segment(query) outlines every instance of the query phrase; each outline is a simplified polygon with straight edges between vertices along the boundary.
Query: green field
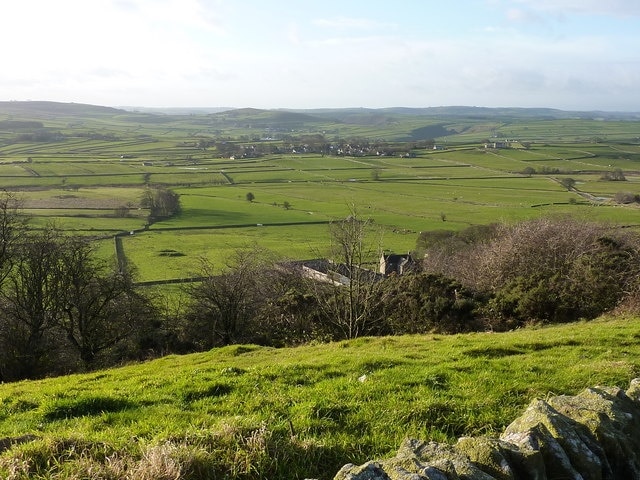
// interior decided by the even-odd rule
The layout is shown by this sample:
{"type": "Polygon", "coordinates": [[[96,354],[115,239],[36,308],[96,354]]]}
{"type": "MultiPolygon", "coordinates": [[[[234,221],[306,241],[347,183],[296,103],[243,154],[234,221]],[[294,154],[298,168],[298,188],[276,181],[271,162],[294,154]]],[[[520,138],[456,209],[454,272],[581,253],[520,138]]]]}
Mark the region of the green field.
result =
{"type": "Polygon", "coordinates": [[[630,226],[640,226],[640,209],[635,205],[615,205],[611,200],[617,192],[640,193],[640,121],[614,118],[542,118],[506,109],[484,119],[440,109],[436,112],[356,111],[314,112],[308,115],[247,109],[213,114],[183,115],[149,114],[77,106],[59,109],[54,115],[44,106],[7,103],[0,106],[0,120],[25,120],[41,123],[41,128],[0,130],[0,187],[15,192],[24,202],[24,210],[35,228],[53,222],[60,228],[78,233],[100,236],[136,231],[122,240],[127,258],[137,267],[140,282],[190,276],[203,256],[222,266],[231,251],[243,245],[262,245],[284,258],[308,258],[327,252],[328,222],[345,217],[355,207],[360,215],[371,218],[379,230],[380,248],[404,252],[412,249],[420,231],[465,228],[471,225],[513,221],[558,214],[610,221],[630,226]],[[181,197],[182,211],[173,217],[146,226],[148,211],[139,207],[145,188],[160,185],[174,189],[181,197]],[[602,174],[618,168],[625,172],[625,182],[601,181],[602,174]],[[512,148],[485,148],[485,143],[513,139],[512,148]],[[168,249],[183,253],[169,261],[157,253],[168,249]],[[569,177],[575,180],[575,190],[567,191],[560,182],[569,177]],[[323,153],[306,153],[320,137],[323,153]],[[126,215],[116,214],[117,207],[127,207],[126,215]],[[436,149],[426,142],[434,134],[436,149]],[[246,201],[248,192],[255,197],[253,202],[246,201]]]}

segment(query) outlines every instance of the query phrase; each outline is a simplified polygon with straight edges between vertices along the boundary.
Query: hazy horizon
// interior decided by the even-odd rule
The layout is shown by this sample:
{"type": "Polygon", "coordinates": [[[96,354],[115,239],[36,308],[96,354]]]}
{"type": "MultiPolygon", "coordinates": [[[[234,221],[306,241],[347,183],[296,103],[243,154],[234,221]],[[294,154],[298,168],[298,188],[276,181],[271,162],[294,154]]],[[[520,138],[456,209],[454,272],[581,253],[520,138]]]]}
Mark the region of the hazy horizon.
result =
{"type": "Polygon", "coordinates": [[[0,7],[5,22],[0,39],[6,47],[0,76],[0,98],[8,100],[59,101],[116,107],[149,108],[238,108],[288,109],[471,106],[494,108],[549,108],[574,111],[640,112],[640,61],[636,53],[640,42],[640,3],[635,0],[532,0],[463,0],[456,2],[409,0],[393,4],[379,0],[297,2],[292,0],[232,2],[225,0],[63,0],[21,0],[0,7]]]}
{"type": "Polygon", "coordinates": [[[190,105],[164,107],[160,106],[126,105],[104,105],[74,101],[62,102],[44,99],[12,100],[0,99],[0,106],[4,103],[48,103],[74,105],[103,108],[112,108],[124,111],[146,113],[173,113],[177,114],[202,112],[209,113],[218,113],[226,111],[239,110],[307,112],[314,112],[348,110],[364,110],[368,111],[387,110],[442,110],[453,109],[508,110],[550,110],[569,114],[573,113],[580,114],[600,113],[609,115],[640,116],[640,110],[606,110],[590,109],[580,110],[574,109],[570,110],[544,106],[538,107],[498,106],[493,107],[478,105],[451,105],[417,106],[398,105],[385,107],[364,107],[356,106],[334,107],[325,107],[321,106],[304,108],[270,107],[263,108],[250,106],[188,106],[190,105]]]}

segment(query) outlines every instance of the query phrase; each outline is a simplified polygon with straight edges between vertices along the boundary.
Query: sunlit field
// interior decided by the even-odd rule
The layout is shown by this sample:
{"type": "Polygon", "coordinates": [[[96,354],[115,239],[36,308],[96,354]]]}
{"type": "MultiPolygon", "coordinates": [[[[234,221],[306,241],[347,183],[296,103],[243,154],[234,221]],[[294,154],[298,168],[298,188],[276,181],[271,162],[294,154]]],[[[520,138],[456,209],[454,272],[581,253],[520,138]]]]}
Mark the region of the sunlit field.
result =
{"type": "Polygon", "coordinates": [[[57,132],[47,141],[13,141],[20,132],[0,131],[0,187],[15,192],[35,229],[52,225],[70,232],[102,238],[124,232],[122,247],[129,262],[136,267],[140,281],[182,278],[197,270],[202,257],[222,266],[234,250],[251,245],[269,249],[282,258],[307,258],[325,254],[328,246],[328,223],[355,213],[372,221],[378,232],[377,248],[402,252],[411,251],[421,230],[458,230],[473,225],[516,221],[548,215],[569,215],[635,226],[640,225],[638,204],[616,205],[612,200],[618,192],[639,193],[640,131],[637,122],[617,121],[511,119],[507,122],[457,118],[443,121],[417,116],[402,116],[384,125],[332,124],[330,120],[303,125],[289,136],[325,135],[326,142],[385,142],[380,151],[354,155],[299,153],[303,140],[287,143],[264,134],[259,125],[269,125],[270,112],[248,111],[230,115],[158,116],[135,113],[75,118],[36,117],[49,132],[57,132]],[[149,224],[149,212],[140,202],[148,188],[170,188],[180,195],[181,212],[149,224]],[[411,135],[448,131],[449,135],[432,140],[438,150],[411,142],[411,135]],[[257,148],[279,151],[246,157],[223,153],[239,146],[257,148]],[[616,169],[624,171],[625,182],[602,181],[603,175],[616,169]],[[495,138],[510,138],[512,148],[486,148],[495,138]],[[562,184],[568,177],[575,183],[570,191],[562,184]],[[386,154],[384,148],[407,153],[412,155],[386,154]],[[166,251],[180,252],[167,257],[166,251]]]}

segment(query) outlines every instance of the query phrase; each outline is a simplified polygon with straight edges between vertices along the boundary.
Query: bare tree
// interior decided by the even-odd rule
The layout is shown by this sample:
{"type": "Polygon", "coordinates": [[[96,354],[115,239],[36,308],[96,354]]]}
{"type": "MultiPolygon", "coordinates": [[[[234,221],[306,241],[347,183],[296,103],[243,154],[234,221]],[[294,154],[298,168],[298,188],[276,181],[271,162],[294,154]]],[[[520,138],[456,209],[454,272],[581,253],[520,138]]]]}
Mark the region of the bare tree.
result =
{"type": "Polygon", "coordinates": [[[87,239],[76,237],[69,237],[61,240],[61,256],[64,267],[61,272],[65,289],[62,293],[64,299],[63,312],[59,317],[57,325],[65,334],[72,347],[76,350],[85,366],[90,367],[99,353],[114,346],[131,335],[142,327],[153,311],[149,301],[134,289],[130,273],[126,271],[121,271],[96,257],[93,246],[87,239]]]}
{"type": "Polygon", "coordinates": [[[576,180],[570,177],[565,177],[560,181],[561,185],[567,189],[569,191],[573,190],[574,189],[576,184],[576,180]]]}
{"type": "Polygon", "coordinates": [[[157,187],[155,188],[147,188],[143,194],[141,201],[141,207],[149,209],[149,219],[152,221],[161,218],[166,218],[179,213],[181,209],[180,200],[180,195],[164,187],[157,187]]]}
{"type": "Polygon", "coordinates": [[[264,251],[253,248],[248,248],[237,251],[227,264],[218,273],[208,260],[202,260],[200,276],[204,278],[202,282],[186,289],[191,301],[186,315],[191,328],[199,332],[199,348],[210,348],[217,345],[226,345],[246,340],[251,336],[249,326],[258,314],[261,303],[267,294],[269,287],[267,276],[272,267],[272,262],[264,251]]]}
{"type": "Polygon", "coordinates": [[[16,378],[32,378],[46,373],[46,358],[49,353],[47,334],[56,326],[62,311],[63,301],[62,293],[66,287],[62,281],[61,269],[62,265],[53,230],[49,229],[37,234],[32,234],[23,239],[15,252],[15,264],[6,280],[6,284],[2,291],[2,314],[0,318],[0,339],[6,376],[16,378]]]}
{"type": "Polygon", "coordinates": [[[316,294],[319,299],[318,303],[326,319],[340,334],[343,338],[354,338],[363,335],[376,333],[376,328],[379,321],[377,311],[384,299],[381,277],[369,267],[376,265],[381,252],[379,245],[374,242],[375,235],[372,219],[362,219],[355,208],[351,208],[348,218],[330,223],[331,253],[330,263],[339,277],[346,280],[316,286],[316,294]]]}
{"type": "Polygon", "coordinates": [[[20,203],[16,197],[10,192],[4,191],[0,196],[0,286],[10,271],[15,257],[14,252],[16,245],[24,229],[25,223],[25,218],[19,214],[20,203]]]}
{"type": "Polygon", "coordinates": [[[97,354],[117,344],[131,335],[151,312],[150,304],[142,296],[134,291],[130,276],[97,259],[90,241],[84,238],[68,237],[51,227],[41,232],[31,232],[23,238],[15,252],[15,263],[0,294],[0,368],[8,379],[32,378],[75,367],[74,350],[85,366],[92,366],[97,354]]]}

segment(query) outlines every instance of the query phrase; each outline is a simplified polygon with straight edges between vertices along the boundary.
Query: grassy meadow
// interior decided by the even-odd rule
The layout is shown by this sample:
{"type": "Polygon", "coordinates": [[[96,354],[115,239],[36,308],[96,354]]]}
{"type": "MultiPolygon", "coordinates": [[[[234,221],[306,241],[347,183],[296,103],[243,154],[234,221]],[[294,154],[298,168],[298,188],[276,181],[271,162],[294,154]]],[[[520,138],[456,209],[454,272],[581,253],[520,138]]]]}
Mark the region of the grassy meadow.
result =
{"type": "Polygon", "coordinates": [[[152,115],[124,111],[90,112],[69,117],[55,116],[36,109],[28,117],[56,135],[48,141],[12,141],[21,131],[0,131],[0,188],[15,191],[35,229],[51,224],[74,233],[101,236],[136,231],[122,240],[127,259],[136,266],[140,281],[164,280],[192,276],[203,256],[222,266],[234,249],[256,244],[284,258],[309,258],[325,254],[329,239],[327,223],[347,216],[353,208],[376,223],[380,249],[403,252],[413,249],[419,232],[426,230],[460,229],[473,225],[516,221],[547,215],[571,215],[635,226],[640,225],[640,208],[616,205],[610,201],[621,190],[639,194],[640,128],[638,122],[524,118],[490,122],[467,118],[436,119],[429,117],[385,114],[394,121],[374,122],[381,113],[351,112],[348,123],[247,109],[211,115],[152,115]],[[434,141],[446,147],[440,151],[416,145],[409,157],[394,155],[339,156],[286,152],[283,140],[260,140],[276,121],[284,122],[292,133],[301,137],[323,132],[329,142],[340,137],[386,139],[397,148],[419,133],[449,134],[434,141]],[[148,210],[139,207],[145,187],[162,185],[180,193],[182,211],[177,216],[147,225],[148,210]],[[230,158],[217,151],[226,144],[261,145],[282,150],[255,158],[230,158]],[[519,139],[510,149],[486,149],[486,140],[502,137],[519,139]],[[602,182],[601,175],[619,167],[625,172],[626,182],[602,182]],[[561,183],[567,176],[575,180],[575,189],[569,192],[561,183]],[[202,139],[219,139],[211,146],[201,147],[202,139]],[[168,250],[175,250],[179,254],[167,259],[168,250]],[[116,211],[126,206],[126,214],[116,211]],[[250,192],[255,200],[246,201],[250,192]]]}
{"type": "Polygon", "coordinates": [[[0,385],[0,438],[15,438],[29,433],[31,440],[0,454],[0,476],[13,479],[125,478],[129,478],[258,479],[331,478],[343,464],[391,456],[405,437],[447,442],[463,435],[496,435],[521,412],[533,398],[575,393],[591,385],[627,386],[630,379],[640,375],[640,320],[618,317],[583,323],[496,333],[365,338],[322,345],[276,349],[248,345],[226,347],[199,354],[167,357],[137,365],[67,377],[0,385]]]}

